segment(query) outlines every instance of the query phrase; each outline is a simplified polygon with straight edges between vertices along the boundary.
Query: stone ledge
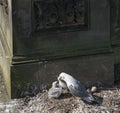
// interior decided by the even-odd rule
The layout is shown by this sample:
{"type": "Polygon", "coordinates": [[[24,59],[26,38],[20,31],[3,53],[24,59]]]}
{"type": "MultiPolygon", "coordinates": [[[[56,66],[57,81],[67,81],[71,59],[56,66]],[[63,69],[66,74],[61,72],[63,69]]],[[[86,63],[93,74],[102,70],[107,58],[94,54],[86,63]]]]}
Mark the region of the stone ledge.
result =
{"type": "Polygon", "coordinates": [[[45,62],[38,62],[22,64],[13,65],[12,68],[11,76],[12,82],[12,98],[18,97],[22,97],[28,95],[32,96],[33,95],[34,95],[41,90],[48,87],[57,77],[61,72],[65,72],[74,76],[78,79],[85,83],[88,86],[92,84],[105,85],[110,85],[114,84],[114,58],[112,54],[104,54],[100,55],[87,56],[79,57],[75,57],[71,58],[45,62]]]}

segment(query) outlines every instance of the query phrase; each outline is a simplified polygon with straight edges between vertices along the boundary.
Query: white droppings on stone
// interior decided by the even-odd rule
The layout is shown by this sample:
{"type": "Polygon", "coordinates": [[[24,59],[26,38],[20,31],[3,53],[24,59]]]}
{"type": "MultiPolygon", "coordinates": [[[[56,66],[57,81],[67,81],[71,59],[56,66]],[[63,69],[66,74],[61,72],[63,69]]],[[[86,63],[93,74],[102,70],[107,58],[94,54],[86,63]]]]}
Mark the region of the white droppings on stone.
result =
{"type": "Polygon", "coordinates": [[[96,86],[92,86],[91,91],[93,93],[97,91],[97,87],[96,86]]]}

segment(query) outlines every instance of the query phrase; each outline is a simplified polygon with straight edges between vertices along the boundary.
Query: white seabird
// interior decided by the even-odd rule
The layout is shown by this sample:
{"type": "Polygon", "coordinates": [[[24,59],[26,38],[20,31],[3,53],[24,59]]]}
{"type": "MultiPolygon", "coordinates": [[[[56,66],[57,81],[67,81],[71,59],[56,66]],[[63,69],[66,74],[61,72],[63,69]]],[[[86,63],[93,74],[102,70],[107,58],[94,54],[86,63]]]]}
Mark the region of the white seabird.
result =
{"type": "Polygon", "coordinates": [[[63,72],[59,75],[58,80],[59,81],[64,81],[66,83],[68,88],[70,92],[73,96],[79,97],[83,100],[89,103],[93,103],[95,100],[90,92],[88,92],[83,84],[80,84],[82,83],[70,75],[66,73],[63,72]]]}
{"type": "Polygon", "coordinates": [[[59,98],[62,93],[62,88],[59,84],[58,81],[54,81],[52,84],[52,86],[49,90],[48,93],[48,97],[51,98],[59,98]]]}

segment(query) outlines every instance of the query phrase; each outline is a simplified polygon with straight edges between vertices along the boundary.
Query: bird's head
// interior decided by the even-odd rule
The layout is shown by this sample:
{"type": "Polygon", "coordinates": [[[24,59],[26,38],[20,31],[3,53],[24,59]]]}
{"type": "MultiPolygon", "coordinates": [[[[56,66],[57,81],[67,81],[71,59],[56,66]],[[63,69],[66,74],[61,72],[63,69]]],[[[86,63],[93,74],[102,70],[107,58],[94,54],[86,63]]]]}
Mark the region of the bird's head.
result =
{"type": "Polygon", "coordinates": [[[52,84],[53,89],[54,88],[59,87],[59,85],[58,81],[54,81],[52,84]]]}
{"type": "Polygon", "coordinates": [[[67,86],[72,85],[73,82],[75,82],[75,79],[70,75],[66,73],[63,72],[59,74],[58,81],[61,81],[67,84],[67,86]]]}
{"type": "Polygon", "coordinates": [[[58,78],[57,78],[60,86],[64,89],[68,88],[67,87],[66,80],[65,82],[65,77],[64,76],[60,74],[58,78]]]}
{"type": "Polygon", "coordinates": [[[58,81],[61,80],[62,81],[66,81],[64,82],[71,80],[69,79],[73,79],[74,78],[70,75],[64,72],[60,73],[58,77],[58,81]]]}
{"type": "Polygon", "coordinates": [[[58,77],[58,81],[64,81],[65,83],[65,77],[64,73],[61,73],[58,77]]]}

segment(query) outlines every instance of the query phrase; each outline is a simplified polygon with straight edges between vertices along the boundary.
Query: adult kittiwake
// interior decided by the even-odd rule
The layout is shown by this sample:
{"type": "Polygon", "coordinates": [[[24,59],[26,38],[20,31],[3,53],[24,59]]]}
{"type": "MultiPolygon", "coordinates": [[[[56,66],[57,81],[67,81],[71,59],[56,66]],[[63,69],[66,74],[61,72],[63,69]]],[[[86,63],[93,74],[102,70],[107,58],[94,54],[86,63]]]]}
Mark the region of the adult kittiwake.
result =
{"type": "Polygon", "coordinates": [[[91,103],[95,102],[95,100],[91,93],[87,91],[84,85],[79,81],[72,76],[66,73],[63,72],[59,74],[58,81],[64,81],[66,84],[70,92],[73,96],[79,97],[83,100],[89,103],[91,103]]]}

